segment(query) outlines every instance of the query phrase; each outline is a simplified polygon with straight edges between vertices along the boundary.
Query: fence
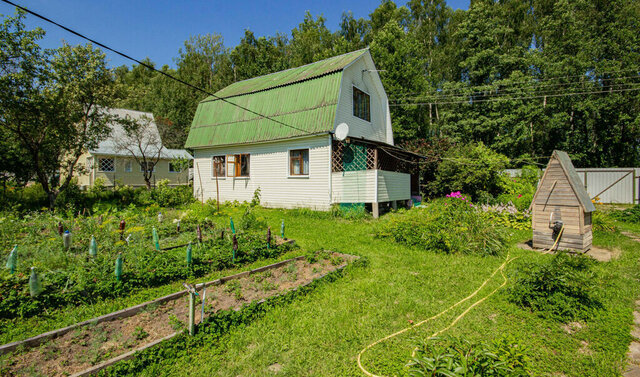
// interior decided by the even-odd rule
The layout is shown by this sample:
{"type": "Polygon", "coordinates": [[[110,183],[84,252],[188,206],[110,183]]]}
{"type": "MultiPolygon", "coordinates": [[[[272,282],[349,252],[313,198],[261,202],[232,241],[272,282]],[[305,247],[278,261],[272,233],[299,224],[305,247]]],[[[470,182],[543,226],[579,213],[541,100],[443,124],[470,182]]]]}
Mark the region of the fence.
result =
{"type": "MultiPolygon", "coordinates": [[[[592,199],[598,197],[601,203],[607,203],[630,204],[640,203],[640,168],[577,168],[576,170],[586,189],[592,199]]],[[[507,169],[506,172],[513,176],[518,175],[521,169],[507,169]]]]}

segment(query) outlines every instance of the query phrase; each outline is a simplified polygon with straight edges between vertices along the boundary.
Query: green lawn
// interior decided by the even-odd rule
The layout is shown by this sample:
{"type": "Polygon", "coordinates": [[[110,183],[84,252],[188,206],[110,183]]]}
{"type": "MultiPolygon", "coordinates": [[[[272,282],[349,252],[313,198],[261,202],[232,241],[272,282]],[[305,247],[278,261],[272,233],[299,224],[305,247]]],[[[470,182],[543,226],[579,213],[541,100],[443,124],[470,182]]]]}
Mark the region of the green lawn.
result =
{"type": "MultiPolygon", "coordinates": [[[[473,292],[503,261],[505,257],[483,257],[468,255],[443,255],[402,246],[373,236],[374,221],[360,222],[317,218],[290,211],[262,210],[270,224],[278,224],[283,217],[287,222],[288,235],[296,239],[303,248],[312,249],[321,247],[368,257],[370,263],[367,268],[355,269],[345,277],[331,284],[321,285],[318,290],[290,305],[277,308],[259,320],[225,335],[220,342],[201,349],[193,350],[190,357],[163,361],[145,371],[144,375],[242,376],[279,375],[304,376],[362,376],[355,361],[358,352],[373,341],[408,326],[410,320],[417,322],[439,312],[473,292]]],[[[634,299],[640,290],[638,279],[639,247],[621,235],[596,234],[595,241],[597,245],[620,248],[623,252],[618,260],[597,265],[604,309],[583,325],[582,329],[570,334],[559,323],[544,319],[522,310],[507,302],[503,289],[470,312],[447,333],[472,339],[489,340],[502,335],[510,336],[529,350],[535,375],[574,376],[617,376],[625,362],[634,299]]],[[[471,304],[471,300],[433,322],[373,348],[362,358],[369,372],[382,375],[401,375],[408,360],[416,337],[425,337],[446,326],[471,304]]],[[[510,255],[520,257],[507,267],[507,275],[519,264],[538,258],[551,258],[533,252],[523,251],[513,247],[510,255]]],[[[479,294],[477,298],[487,294],[502,283],[499,273],[479,294]]],[[[517,232],[513,242],[528,238],[528,232],[517,232]]]]}
{"type": "MultiPolygon", "coordinates": [[[[445,255],[409,247],[374,237],[375,221],[348,221],[310,212],[258,209],[258,215],[266,218],[272,229],[279,229],[280,220],[285,218],[288,237],[296,239],[303,249],[293,253],[322,248],[368,257],[368,267],[351,269],[343,277],[329,284],[320,284],[317,289],[287,305],[278,306],[256,321],[227,333],[217,343],[190,350],[190,356],[162,361],[147,368],[142,375],[241,376],[363,376],[357,366],[356,357],[360,350],[376,340],[440,312],[476,290],[504,260],[505,256],[445,255]]],[[[501,336],[509,336],[528,350],[534,375],[565,376],[614,376],[619,374],[625,364],[625,355],[629,342],[634,302],[640,290],[639,246],[622,235],[595,233],[595,245],[622,250],[621,256],[615,261],[596,265],[600,298],[605,307],[570,334],[562,324],[525,311],[508,302],[504,288],[468,313],[447,334],[488,341],[501,336]]],[[[485,296],[503,282],[498,273],[474,299],[463,304],[434,321],[377,346],[364,354],[363,361],[369,371],[379,375],[402,375],[416,338],[424,338],[445,327],[476,300],[485,296]]],[[[177,289],[179,284],[141,291],[125,300],[108,301],[98,306],[74,308],[54,313],[48,321],[26,320],[4,335],[3,339],[21,338],[137,303],[177,289]]],[[[519,264],[548,256],[511,247],[511,257],[519,257],[504,270],[510,278],[519,264]]],[[[530,236],[526,231],[514,231],[513,244],[530,236]]],[[[246,268],[269,263],[262,261],[246,268]]],[[[224,270],[216,275],[232,273],[224,270]]]]}

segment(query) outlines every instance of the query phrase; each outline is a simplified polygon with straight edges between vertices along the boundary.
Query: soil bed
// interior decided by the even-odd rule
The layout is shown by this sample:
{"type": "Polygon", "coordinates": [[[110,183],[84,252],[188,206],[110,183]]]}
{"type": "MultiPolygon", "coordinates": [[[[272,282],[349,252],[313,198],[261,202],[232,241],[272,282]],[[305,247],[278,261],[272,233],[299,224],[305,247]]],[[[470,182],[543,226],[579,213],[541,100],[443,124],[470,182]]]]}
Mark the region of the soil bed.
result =
{"type": "MultiPolygon", "coordinates": [[[[76,329],[34,348],[8,355],[0,366],[2,374],[13,376],[35,375],[64,376],[83,371],[105,361],[126,353],[183,330],[186,326],[188,315],[188,294],[175,300],[160,305],[148,307],[134,316],[93,324],[76,329]]],[[[310,263],[305,259],[295,260],[281,266],[230,280],[218,285],[207,286],[206,293],[205,316],[223,310],[238,309],[245,304],[278,295],[305,284],[345,265],[355,257],[336,253],[325,253],[317,261],[310,263]]],[[[196,323],[201,322],[201,306],[199,302],[196,308],[196,323]]],[[[203,292],[200,288],[197,300],[201,300],[203,292]]]]}

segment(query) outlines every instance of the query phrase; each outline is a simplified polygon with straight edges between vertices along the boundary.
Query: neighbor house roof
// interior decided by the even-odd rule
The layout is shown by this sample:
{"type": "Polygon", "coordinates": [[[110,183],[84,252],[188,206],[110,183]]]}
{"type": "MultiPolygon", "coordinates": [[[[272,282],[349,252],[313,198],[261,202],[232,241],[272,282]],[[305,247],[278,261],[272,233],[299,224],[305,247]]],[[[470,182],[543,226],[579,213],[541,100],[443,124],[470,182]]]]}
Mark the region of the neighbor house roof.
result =
{"type": "Polygon", "coordinates": [[[343,69],[369,51],[365,49],[352,52],[299,67],[234,83],[216,93],[216,97],[222,97],[233,105],[211,95],[199,103],[186,143],[186,148],[193,148],[284,139],[299,136],[325,133],[333,130],[343,69]],[[263,116],[274,119],[293,127],[287,127],[263,116]],[[234,104],[242,106],[261,115],[244,110],[234,104]]]}
{"type": "MultiPolygon", "coordinates": [[[[151,134],[148,141],[153,144],[148,144],[150,153],[155,155],[158,149],[161,148],[160,155],[161,159],[172,159],[183,158],[190,159],[194,158],[184,149],[168,149],[162,147],[160,135],[152,113],[138,111],[125,109],[106,109],[106,112],[110,115],[125,119],[137,120],[138,121],[145,119],[150,121],[148,128],[151,134]]],[[[108,138],[100,142],[97,148],[90,149],[89,153],[96,155],[125,156],[131,156],[130,152],[118,146],[117,140],[121,140],[125,138],[126,132],[120,123],[114,121],[109,124],[112,132],[108,138]]]]}

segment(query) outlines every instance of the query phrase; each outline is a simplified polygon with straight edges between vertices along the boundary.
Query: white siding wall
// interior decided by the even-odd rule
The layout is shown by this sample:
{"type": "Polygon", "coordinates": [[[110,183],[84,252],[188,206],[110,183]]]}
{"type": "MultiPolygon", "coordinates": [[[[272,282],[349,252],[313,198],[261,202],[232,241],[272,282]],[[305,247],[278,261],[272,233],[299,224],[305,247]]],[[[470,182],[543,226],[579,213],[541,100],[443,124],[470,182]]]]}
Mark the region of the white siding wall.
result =
{"type": "Polygon", "coordinates": [[[341,172],[336,172],[332,173],[332,201],[335,203],[365,203],[384,202],[396,200],[405,200],[410,198],[410,175],[408,174],[378,170],[362,170],[364,171],[341,172]]]}
{"type": "Polygon", "coordinates": [[[393,144],[393,138],[391,132],[391,127],[389,114],[388,101],[377,72],[373,71],[362,72],[365,70],[376,70],[373,62],[368,54],[364,54],[362,58],[358,59],[344,70],[341,85],[340,96],[336,115],[335,126],[341,123],[346,123],[349,127],[349,137],[361,138],[393,144]],[[368,122],[353,115],[353,85],[370,95],[370,112],[371,122],[368,122]]]}
{"type": "Polygon", "coordinates": [[[375,202],[376,195],[375,190],[376,170],[363,170],[359,171],[332,172],[332,201],[335,203],[370,203],[375,202]]]}
{"type": "Polygon", "coordinates": [[[286,141],[201,149],[194,151],[194,194],[197,199],[201,198],[200,188],[202,188],[205,200],[216,197],[216,182],[212,169],[212,156],[242,153],[250,153],[250,178],[237,178],[229,177],[218,179],[221,202],[228,201],[250,201],[256,189],[260,186],[261,192],[261,204],[266,207],[294,208],[305,207],[320,210],[328,210],[330,206],[329,186],[330,164],[330,139],[328,135],[309,138],[294,139],[286,141]],[[305,178],[288,178],[289,168],[289,149],[301,149],[309,147],[309,176],[305,178]],[[202,177],[202,187],[199,181],[202,177]]]}
{"type": "Polygon", "coordinates": [[[410,174],[378,170],[378,201],[382,202],[398,200],[406,200],[411,198],[410,190],[411,186],[410,179],[410,174]]]}

